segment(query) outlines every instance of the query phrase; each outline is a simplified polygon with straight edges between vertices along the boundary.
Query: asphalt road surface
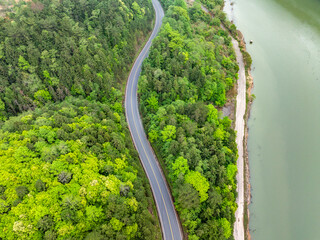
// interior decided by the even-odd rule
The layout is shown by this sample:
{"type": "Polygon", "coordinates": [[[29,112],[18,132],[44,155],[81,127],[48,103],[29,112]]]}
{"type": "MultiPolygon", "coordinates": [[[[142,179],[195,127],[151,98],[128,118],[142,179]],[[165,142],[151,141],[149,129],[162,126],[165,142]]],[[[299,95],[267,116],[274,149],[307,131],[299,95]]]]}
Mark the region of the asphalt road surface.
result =
{"type": "Polygon", "coordinates": [[[179,240],[183,238],[179,221],[174,207],[172,198],[162,171],[144,131],[138,108],[137,89],[138,79],[140,75],[142,62],[148,55],[149,50],[153,40],[157,34],[160,28],[164,14],[163,10],[158,0],[152,0],[156,15],[156,19],[153,31],[148,41],[133,65],[127,83],[125,98],[125,104],[126,116],[133,141],[138,152],[143,166],[149,180],[155,201],[162,230],[163,238],[166,240],[179,240]]]}

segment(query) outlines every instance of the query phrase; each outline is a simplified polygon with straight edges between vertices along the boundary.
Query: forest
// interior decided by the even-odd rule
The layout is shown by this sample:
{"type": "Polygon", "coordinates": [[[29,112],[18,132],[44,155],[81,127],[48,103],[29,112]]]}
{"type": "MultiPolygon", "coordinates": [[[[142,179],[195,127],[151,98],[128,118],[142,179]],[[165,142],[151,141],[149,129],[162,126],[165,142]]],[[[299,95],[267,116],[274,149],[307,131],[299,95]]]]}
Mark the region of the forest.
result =
{"type": "Polygon", "coordinates": [[[47,240],[62,239],[161,239],[160,228],[149,184],[132,143],[125,119],[123,105],[123,87],[137,51],[151,29],[154,15],[151,1],[139,0],[63,0],[59,1],[40,0],[29,2],[20,1],[12,7],[0,21],[0,239],[43,239],[47,240]]]}
{"type": "Polygon", "coordinates": [[[144,175],[130,139],[125,137],[129,135],[121,109],[113,110],[106,104],[70,97],[58,104],[48,104],[44,107],[12,117],[2,125],[0,132],[0,156],[1,160],[0,177],[0,238],[9,239],[157,239],[159,234],[155,219],[146,208],[152,200],[152,195],[146,184],[147,180],[144,175]]]}
{"type": "MultiPolygon", "coordinates": [[[[152,28],[154,14],[150,0],[36,0],[28,2],[20,1],[7,11],[6,16],[0,19],[0,209],[0,239],[161,239],[160,229],[149,184],[133,146],[124,116],[123,101],[123,87],[137,51],[152,28]]],[[[148,137],[164,167],[180,218],[190,240],[205,239],[232,239],[236,192],[235,180],[237,152],[232,122],[218,110],[226,103],[228,91],[232,89],[237,78],[238,69],[229,35],[219,26],[225,19],[221,9],[223,1],[208,1],[211,10],[216,13],[214,17],[204,13],[198,1],[189,6],[182,0],[162,0],[166,15],[159,35],[154,41],[149,56],[144,63],[139,83],[140,108],[148,137]]]]}
{"type": "MultiPolygon", "coordinates": [[[[220,27],[221,21],[218,17],[212,17],[203,11],[200,4],[196,2],[189,6],[182,0],[174,1],[162,1],[166,13],[162,27],[150,50],[150,54],[144,63],[139,83],[140,106],[146,131],[151,142],[165,170],[172,192],[177,210],[190,240],[207,239],[221,240],[226,239],[233,239],[232,232],[235,219],[234,215],[236,208],[236,182],[235,177],[236,171],[237,149],[235,141],[235,132],[231,126],[232,122],[217,109],[226,103],[226,93],[232,89],[237,78],[238,69],[229,34],[220,27]]],[[[221,9],[222,2],[217,2],[215,7],[221,9]]]]}
{"type": "Polygon", "coordinates": [[[105,102],[113,95],[112,87],[120,88],[119,84],[124,81],[129,70],[137,50],[137,46],[141,43],[148,32],[152,29],[153,9],[150,0],[102,0],[92,0],[86,1],[66,0],[60,1],[41,0],[26,3],[22,1],[11,10],[6,18],[0,18],[0,117],[4,119],[9,116],[44,105],[48,102],[62,101],[67,96],[81,96],[90,100],[97,100],[105,102]]]}

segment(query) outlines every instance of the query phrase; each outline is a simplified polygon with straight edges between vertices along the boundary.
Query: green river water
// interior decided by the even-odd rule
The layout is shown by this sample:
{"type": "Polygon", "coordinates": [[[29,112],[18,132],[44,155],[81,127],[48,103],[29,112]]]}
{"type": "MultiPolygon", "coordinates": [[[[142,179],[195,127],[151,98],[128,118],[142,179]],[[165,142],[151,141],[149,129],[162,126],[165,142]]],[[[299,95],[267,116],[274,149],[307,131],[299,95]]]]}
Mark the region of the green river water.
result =
{"type": "Polygon", "coordinates": [[[320,0],[233,0],[233,7],[226,6],[229,15],[244,35],[247,42],[252,39],[254,44],[246,46],[253,59],[254,93],[257,97],[252,107],[249,123],[249,136],[248,145],[252,193],[252,202],[250,206],[250,231],[253,240],[320,240],[320,234],[320,0]]]}

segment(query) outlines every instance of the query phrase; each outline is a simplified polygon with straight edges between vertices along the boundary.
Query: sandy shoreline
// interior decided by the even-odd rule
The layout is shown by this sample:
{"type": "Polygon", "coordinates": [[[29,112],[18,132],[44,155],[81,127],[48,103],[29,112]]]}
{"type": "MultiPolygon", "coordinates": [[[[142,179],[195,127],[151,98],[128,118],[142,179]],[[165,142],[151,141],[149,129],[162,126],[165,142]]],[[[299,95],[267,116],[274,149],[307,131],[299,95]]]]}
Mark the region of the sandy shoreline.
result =
{"type": "MultiPolygon", "coordinates": [[[[251,93],[253,86],[253,79],[251,73],[251,66],[249,66],[245,73],[246,77],[246,83],[248,86],[246,90],[246,97],[250,100],[246,102],[246,108],[244,118],[244,124],[243,129],[244,127],[243,148],[243,169],[238,169],[238,171],[243,170],[242,178],[238,178],[238,186],[242,184],[244,188],[243,197],[243,203],[237,206],[243,209],[243,216],[236,213],[236,218],[243,217],[244,236],[234,233],[235,240],[242,240],[243,238],[247,240],[251,240],[249,225],[250,215],[248,206],[249,206],[251,199],[250,171],[249,166],[249,161],[247,145],[248,139],[248,127],[247,123],[250,116],[250,112],[253,99],[251,93]]],[[[234,22],[233,4],[232,0],[225,0],[224,12],[226,13],[229,20],[234,22]]],[[[246,51],[246,44],[242,33],[238,29],[238,40],[242,53],[246,51]]],[[[235,228],[242,227],[235,224],[235,228]]],[[[237,229],[234,230],[237,231],[237,229]]]]}
{"type": "MultiPolygon", "coordinates": [[[[246,71],[246,64],[242,53],[246,53],[246,48],[242,33],[239,30],[236,39],[231,36],[234,49],[239,67],[238,80],[236,88],[237,93],[236,98],[236,106],[234,130],[237,132],[236,140],[238,151],[238,155],[237,166],[238,170],[236,178],[237,180],[237,188],[238,196],[236,200],[238,207],[235,213],[236,220],[234,224],[234,228],[233,235],[235,240],[239,240],[250,239],[249,224],[249,212],[248,207],[251,198],[250,193],[249,168],[248,153],[247,148],[248,130],[247,123],[250,111],[251,103],[252,103],[251,90],[253,86],[253,79],[250,73],[250,65],[246,71]],[[249,100],[247,103],[247,95],[249,100]],[[249,87],[247,89],[247,82],[249,87]]],[[[225,6],[224,11],[229,11],[229,15],[232,21],[232,5],[230,0],[225,0],[225,6]],[[225,10],[227,5],[230,9],[225,10]]],[[[207,8],[202,5],[200,6],[205,12],[209,12],[207,8]]],[[[228,32],[229,32],[222,23],[221,27],[228,32]]]]}
{"type": "MultiPolygon", "coordinates": [[[[244,165],[244,177],[243,181],[244,185],[244,224],[245,234],[244,238],[247,240],[251,240],[249,225],[250,216],[249,209],[249,205],[251,201],[251,191],[250,176],[249,159],[247,146],[249,133],[248,135],[249,128],[247,124],[250,116],[251,106],[254,100],[252,96],[253,82],[253,78],[251,74],[251,65],[246,72],[246,82],[248,86],[246,91],[246,95],[248,99],[246,106],[246,110],[244,118],[245,118],[244,135],[243,149],[244,149],[243,155],[244,165]]],[[[246,43],[242,34],[241,31],[238,30],[239,41],[242,52],[246,52],[246,43]]]]}
{"type": "MultiPolygon", "coordinates": [[[[247,102],[245,117],[245,123],[244,130],[245,132],[243,145],[244,151],[243,157],[244,159],[244,180],[243,178],[244,184],[244,219],[245,239],[247,240],[251,240],[249,225],[250,218],[249,205],[251,201],[251,191],[250,176],[249,159],[247,146],[249,133],[248,135],[248,133],[249,129],[247,124],[250,116],[251,106],[253,102],[252,91],[254,85],[253,80],[253,78],[251,74],[251,67],[250,65],[246,72],[246,81],[248,86],[247,89],[246,94],[249,100],[247,102]]],[[[242,49],[242,51],[246,52],[246,44],[244,40],[243,34],[238,29],[238,33],[240,45],[242,49]]]]}

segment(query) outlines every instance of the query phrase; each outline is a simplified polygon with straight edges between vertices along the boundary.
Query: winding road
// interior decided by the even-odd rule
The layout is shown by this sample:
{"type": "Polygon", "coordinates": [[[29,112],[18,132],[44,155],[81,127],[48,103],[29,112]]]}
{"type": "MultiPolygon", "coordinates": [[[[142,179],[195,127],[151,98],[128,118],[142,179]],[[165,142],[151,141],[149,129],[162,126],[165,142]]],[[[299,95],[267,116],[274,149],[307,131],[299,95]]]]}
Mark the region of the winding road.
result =
{"type": "Polygon", "coordinates": [[[139,154],[140,159],[149,180],[155,201],[162,230],[163,239],[168,240],[179,240],[183,239],[179,219],[175,210],[172,198],[169,189],[162,171],[144,131],[144,130],[139,112],[139,107],[137,94],[138,84],[138,79],[140,75],[142,62],[147,56],[153,40],[156,36],[161,26],[164,13],[162,8],[158,0],[151,0],[156,14],[154,29],[149,39],[136,60],[132,68],[128,78],[125,96],[125,104],[126,116],[133,142],[139,154]]]}

